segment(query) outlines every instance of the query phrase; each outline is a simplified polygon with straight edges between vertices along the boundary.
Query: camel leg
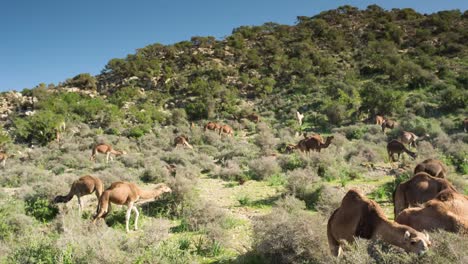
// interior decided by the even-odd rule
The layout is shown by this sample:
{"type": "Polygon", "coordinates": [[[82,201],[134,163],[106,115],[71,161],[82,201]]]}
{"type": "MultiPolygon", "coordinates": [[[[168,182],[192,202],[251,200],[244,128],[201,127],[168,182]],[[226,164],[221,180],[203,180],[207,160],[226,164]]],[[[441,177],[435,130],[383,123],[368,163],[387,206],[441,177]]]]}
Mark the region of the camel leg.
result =
{"type": "Polygon", "coordinates": [[[79,195],[77,195],[79,210],[79,214],[83,213],[82,212],[82,207],[83,207],[81,199],[79,195]]]}
{"type": "Polygon", "coordinates": [[[131,201],[128,205],[128,208],[126,214],[126,232],[129,232],[129,221],[132,209],[132,208],[134,205],[133,201],[132,203],[131,201]]]}
{"type": "Polygon", "coordinates": [[[137,208],[135,207],[137,206],[133,206],[132,208],[135,213],[136,217],[135,215],[135,230],[138,230],[138,223],[139,213],[137,208]]]}
{"type": "Polygon", "coordinates": [[[106,155],[106,163],[110,162],[109,161],[110,153],[109,151],[106,155]]]}
{"type": "Polygon", "coordinates": [[[2,167],[5,168],[6,164],[6,159],[7,158],[3,159],[2,163],[2,167]]]}

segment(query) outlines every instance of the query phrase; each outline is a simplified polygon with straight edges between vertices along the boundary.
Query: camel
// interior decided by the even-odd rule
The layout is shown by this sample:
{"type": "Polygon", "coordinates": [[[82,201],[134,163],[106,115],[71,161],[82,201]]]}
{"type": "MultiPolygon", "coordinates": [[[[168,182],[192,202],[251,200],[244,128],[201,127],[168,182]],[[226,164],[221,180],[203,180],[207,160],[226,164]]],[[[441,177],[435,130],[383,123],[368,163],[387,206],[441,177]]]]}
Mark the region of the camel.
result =
{"type": "Polygon", "coordinates": [[[221,125],[215,122],[208,122],[204,127],[204,131],[208,130],[207,129],[215,131],[220,129],[221,127],[221,125]]]}
{"type": "Polygon", "coordinates": [[[102,143],[97,145],[92,149],[92,153],[90,159],[90,160],[95,162],[96,158],[96,154],[99,153],[106,154],[106,163],[110,162],[109,161],[109,157],[112,161],[113,159],[110,155],[112,154],[116,156],[118,156],[126,154],[126,152],[124,151],[114,150],[111,145],[102,143]]]}
{"type": "Polygon", "coordinates": [[[6,160],[10,157],[12,156],[10,155],[9,155],[3,152],[0,152],[0,162],[2,163],[2,167],[5,168],[6,164],[6,160]]]}
{"type": "Polygon", "coordinates": [[[468,118],[465,118],[463,122],[464,130],[465,133],[468,133],[468,118]]]}
{"type": "Polygon", "coordinates": [[[456,190],[451,183],[444,179],[436,178],[425,172],[419,172],[410,179],[406,181],[399,184],[396,188],[393,194],[394,212],[395,218],[402,211],[406,208],[412,206],[416,206],[432,199],[437,196],[438,193],[444,190],[449,189],[456,192],[456,190]]]}
{"type": "Polygon", "coordinates": [[[224,125],[220,127],[219,131],[219,135],[221,135],[223,133],[229,136],[233,136],[233,129],[228,125],[224,125]]]}
{"type": "Polygon", "coordinates": [[[304,117],[304,114],[302,114],[298,111],[296,111],[296,117],[298,121],[300,127],[301,125],[302,127],[302,121],[304,117]]]}
{"type": "Polygon", "coordinates": [[[427,159],[417,165],[414,170],[414,174],[418,173],[419,172],[425,172],[429,174],[434,177],[441,178],[445,178],[447,174],[447,170],[443,163],[441,161],[434,159],[427,159]]]}
{"type": "Polygon", "coordinates": [[[450,232],[459,233],[468,233],[468,197],[449,189],[447,189],[440,192],[435,198],[424,203],[421,207],[409,208],[406,209],[401,212],[396,219],[397,222],[403,224],[411,226],[419,231],[428,230],[443,229],[450,232]]]}
{"type": "Polygon", "coordinates": [[[323,144],[325,144],[325,140],[323,138],[320,134],[316,134],[310,135],[308,137],[307,133],[303,133],[303,135],[304,139],[313,138],[314,138],[318,140],[323,144]]]}
{"type": "Polygon", "coordinates": [[[248,115],[247,114],[246,118],[251,121],[255,123],[261,122],[260,121],[260,116],[255,113],[252,113],[248,115]]]}
{"type": "Polygon", "coordinates": [[[93,221],[94,224],[98,219],[106,217],[111,210],[111,203],[122,205],[127,205],[126,220],[126,231],[129,232],[129,221],[132,209],[134,211],[136,216],[135,221],[135,230],[138,230],[138,224],[139,212],[135,205],[154,201],[165,193],[171,193],[172,191],[170,187],[163,183],[157,184],[153,190],[141,190],[136,184],[128,182],[113,182],[111,186],[104,191],[100,197],[98,206],[93,221]]]}
{"type": "Polygon", "coordinates": [[[55,203],[66,203],[70,201],[75,195],[77,196],[79,208],[79,212],[83,211],[82,210],[83,206],[81,199],[82,196],[88,195],[94,192],[98,200],[103,192],[104,186],[102,182],[99,178],[88,175],[85,175],[74,181],[68,194],[64,196],[60,195],[56,196],[53,201],[55,203]]]}
{"type": "Polygon", "coordinates": [[[325,143],[322,143],[323,139],[322,138],[322,142],[319,138],[312,136],[301,140],[296,146],[297,146],[297,148],[304,152],[308,152],[311,150],[318,151],[316,152],[321,152],[322,147],[323,148],[327,148],[331,143],[331,142],[334,138],[334,136],[331,136],[327,137],[325,143]]]}
{"type": "Polygon", "coordinates": [[[381,126],[383,123],[385,119],[384,117],[380,115],[376,115],[375,120],[375,124],[381,126]]]}
{"type": "Polygon", "coordinates": [[[416,153],[409,150],[399,141],[397,140],[391,140],[387,145],[387,150],[390,160],[394,162],[400,159],[400,156],[402,152],[406,152],[407,154],[413,158],[414,158],[418,157],[416,153]],[[395,153],[398,154],[398,159],[396,160],[394,159],[394,155],[395,153]]]}
{"type": "Polygon", "coordinates": [[[174,143],[175,147],[179,146],[180,145],[185,146],[191,149],[193,149],[193,148],[188,142],[188,137],[184,135],[180,135],[176,137],[175,136],[174,143]]]}
{"type": "Polygon", "coordinates": [[[383,123],[381,125],[383,134],[384,132],[385,134],[385,130],[386,128],[393,129],[396,125],[397,124],[396,121],[388,119],[384,119],[383,123]]]}
{"type": "Polygon", "coordinates": [[[334,256],[340,256],[342,252],[341,245],[341,241],[353,242],[355,237],[367,239],[375,239],[379,238],[388,243],[404,249],[408,252],[422,254],[426,252],[431,243],[427,234],[419,232],[409,226],[404,225],[388,220],[380,206],[375,202],[365,197],[356,190],[351,189],[344,197],[339,208],[334,211],[329,220],[327,226],[327,233],[329,246],[331,251],[334,256]]]}
{"type": "Polygon", "coordinates": [[[408,144],[409,147],[414,146],[412,147],[416,147],[416,142],[424,139],[429,137],[428,133],[420,137],[416,136],[414,133],[406,131],[402,131],[399,138],[402,143],[407,144],[408,144]]]}

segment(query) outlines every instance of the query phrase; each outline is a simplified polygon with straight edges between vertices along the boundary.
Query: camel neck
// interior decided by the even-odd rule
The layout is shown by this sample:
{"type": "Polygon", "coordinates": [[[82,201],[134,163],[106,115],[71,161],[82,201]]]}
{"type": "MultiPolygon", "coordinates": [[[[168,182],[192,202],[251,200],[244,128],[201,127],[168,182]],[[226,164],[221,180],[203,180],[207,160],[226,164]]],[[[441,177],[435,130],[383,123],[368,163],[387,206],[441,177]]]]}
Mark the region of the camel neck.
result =
{"type": "Polygon", "coordinates": [[[373,235],[373,239],[374,238],[378,237],[393,245],[401,247],[404,237],[405,233],[408,229],[408,228],[404,226],[397,223],[386,220],[382,220],[380,224],[377,227],[373,235]]]}
{"type": "Polygon", "coordinates": [[[140,188],[139,196],[141,200],[153,200],[161,194],[161,190],[157,189],[158,190],[141,190],[140,188]]]}

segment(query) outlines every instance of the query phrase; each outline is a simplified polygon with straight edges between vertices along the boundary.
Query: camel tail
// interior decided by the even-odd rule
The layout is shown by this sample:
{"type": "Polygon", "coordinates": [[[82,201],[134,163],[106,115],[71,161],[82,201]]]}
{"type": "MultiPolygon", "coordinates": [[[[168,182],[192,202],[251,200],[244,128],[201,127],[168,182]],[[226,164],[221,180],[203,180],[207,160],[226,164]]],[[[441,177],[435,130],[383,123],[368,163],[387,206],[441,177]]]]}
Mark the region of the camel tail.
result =
{"type": "Polygon", "coordinates": [[[339,242],[334,238],[331,231],[332,225],[331,223],[334,217],[338,210],[337,208],[331,215],[327,224],[327,233],[328,241],[331,252],[334,256],[339,256],[341,250],[339,242]]]}

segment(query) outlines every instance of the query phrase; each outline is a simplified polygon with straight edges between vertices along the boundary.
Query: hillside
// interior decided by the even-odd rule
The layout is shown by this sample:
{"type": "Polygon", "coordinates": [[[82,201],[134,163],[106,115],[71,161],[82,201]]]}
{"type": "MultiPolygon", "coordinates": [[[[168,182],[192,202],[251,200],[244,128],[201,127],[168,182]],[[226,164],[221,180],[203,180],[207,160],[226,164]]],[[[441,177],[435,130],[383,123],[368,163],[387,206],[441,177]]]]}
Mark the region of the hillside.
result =
{"type": "Polygon", "coordinates": [[[438,231],[430,232],[434,247],[423,257],[405,253],[381,241],[358,240],[340,260],[330,255],[325,231],[328,218],[350,188],[357,189],[378,203],[390,219],[394,219],[392,194],[398,184],[412,176],[414,167],[427,158],[440,159],[448,169],[448,179],[461,193],[468,194],[468,134],[464,131],[462,122],[468,115],[468,11],[451,10],[430,14],[420,14],[411,9],[395,9],[387,11],[373,4],[363,11],[347,5],[312,17],[298,17],[296,25],[282,25],[271,22],[258,26],[241,26],[223,39],[199,36],[171,45],[151,44],[124,58],[111,59],[98,76],[83,73],[57,84],[43,84],[18,92],[5,92],[0,95],[0,122],[3,127],[0,144],[8,157],[0,174],[0,263],[276,263],[466,263],[468,243],[466,235],[438,231]],[[65,204],[52,202],[57,195],[67,193],[75,179],[88,174],[99,177],[106,187],[117,181],[133,181],[143,189],[151,189],[158,183],[168,183],[173,192],[154,202],[140,206],[140,230],[125,233],[125,207],[115,206],[104,221],[91,224],[97,202],[94,194],[82,198],[85,204],[83,212],[79,214],[76,198],[65,204]],[[387,155],[387,142],[400,136],[402,131],[411,131],[422,139],[408,149],[417,155],[414,160],[404,153],[399,161],[392,162],[387,155]],[[301,152],[302,133],[323,135],[324,140],[334,137],[320,152],[301,152]],[[98,153],[96,162],[90,161],[91,149],[99,143],[106,143],[126,153],[106,163],[104,155],[98,153]],[[233,128],[233,137],[203,128],[210,120],[233,128]],[[396,121],[396,126],[384,132],[373,120],[378,114],[396,121]],[[194,149],[174,145],[174,138],[183,134],[194,149]],[[297,110],[305,116],[300,124],[296,118],[297,110]]]}

